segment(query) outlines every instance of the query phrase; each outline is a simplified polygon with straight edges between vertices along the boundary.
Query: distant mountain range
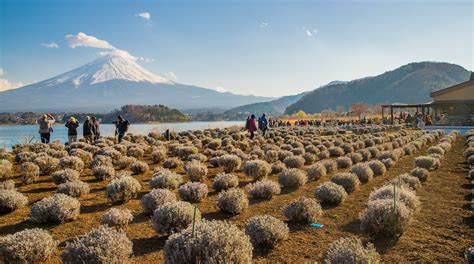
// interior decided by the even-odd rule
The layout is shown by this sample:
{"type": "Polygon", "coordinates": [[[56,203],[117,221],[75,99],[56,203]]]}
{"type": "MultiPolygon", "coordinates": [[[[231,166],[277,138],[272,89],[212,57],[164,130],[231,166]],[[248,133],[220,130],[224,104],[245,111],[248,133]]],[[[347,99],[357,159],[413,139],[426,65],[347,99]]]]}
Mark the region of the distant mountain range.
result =
{"type": "Polygon", "coordinates": [[[430,92],[442,89],[468,80],[470,75],[469,71],[458,65],[445,63],[429,62],[420,62],[418,63],[411,63],[398,68],[373,77],[368,77],[347,82],[328,85],[314,90],[306,94],[297,101],[286,108],[285,113],[290,114],[302,110],[308,113],[316,113],[329,108],[335,109],[338,106],[342,106],[348,109],[353,103],[362,102],[372,105],[382,103],[424,103],[430,101],[430,92]]]}
{"type": "Polygon", "coordinates": [[[214,108],[227,109],[241,105],[245,103],[264,102],[273,100],[276,98],[238,95],[228,92],[222,92],[195,86],[176,83],[154,74],[143,68],[132,59],[118,55],[106,55],[92,62],[50,79],[29,85],[17,89],[0,92],[0,112],[38,111],[58,112],[62,111],[69,112],[108,112],[123,105],[134,104],[152,105],[160,104],[179,109],[210,109],[214,108]]]}

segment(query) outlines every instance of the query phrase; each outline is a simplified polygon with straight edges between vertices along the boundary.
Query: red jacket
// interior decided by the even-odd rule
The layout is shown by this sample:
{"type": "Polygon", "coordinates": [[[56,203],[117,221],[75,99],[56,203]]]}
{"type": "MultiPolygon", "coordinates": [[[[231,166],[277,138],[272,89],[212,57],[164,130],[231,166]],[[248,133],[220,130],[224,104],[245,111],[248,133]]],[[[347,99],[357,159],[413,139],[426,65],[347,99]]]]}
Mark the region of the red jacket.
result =
{"type": "Polygon", "coordinates": [[[249,122],[248,127],[248,131],[252,132],[253,131],[257,131],[256,120],[254,119],[250,119],[249,122]]]}

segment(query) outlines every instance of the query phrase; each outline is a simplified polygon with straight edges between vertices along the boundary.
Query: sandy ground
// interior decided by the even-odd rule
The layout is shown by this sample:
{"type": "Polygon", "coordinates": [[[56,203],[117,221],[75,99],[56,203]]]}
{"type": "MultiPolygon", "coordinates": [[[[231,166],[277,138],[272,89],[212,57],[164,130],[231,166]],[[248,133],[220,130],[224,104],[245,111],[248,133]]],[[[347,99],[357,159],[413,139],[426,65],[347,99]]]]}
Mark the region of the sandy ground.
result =
{"type": "MultiPolygon", "coordinates": [[[[254,250],[254,261],[258,263],[308,263],[320,262],[328,244],[341,237],[356,236],[365,241],[370,241],[374,243],[384,262],[391,263],[415,262],[420,263],[464,263],[462,253],[467,246],[473,243],[474,235],[473,229],[474,224],[472,211],[469,210],[469,201],[472,195],[469,182],[466,178],[468,170],[461,154],[465,150],[464,139],[460,139],[444,157],[440,170],[430,173],[430,178],[417,193],[423,206],[405,233],[397,241],[373,240],[359,232],[358,217],[365,207],[366,201],[371,191],[383,185],[386,181],[410,170],[413,166],[413,156],[404,157],[390,170],[383,176],[376,177],[350,195],[344,203],[336,207],[324,207],[324,212],[318,221],[323,224],[324,228],[314,228],[303,225],[289,224],[291,237],[272,250],[254,250]]],[[[99,218],[106,210],[112,207],[105,198],[104,191],[107,182],[99,182],[92,176],[82,176],[82,180],[88,182],[91,187],[91,193],[80,198],[81,214],[78,220],[62,224],[33,224],[28,221],[29,209],[34,202],[55,192],[56,187],[47,176],[41,176],[37,183],[25,186],[19,186],[18,190],[28,196],[30,202],[28,207],[0,216],[0,235],[10,234],[27,228],[38,227],[48,229],[54,238],[60,242],[58,252],[48,263],[58,263],[60,251],[64,248],[66,242],[77,236],[85,233],[99,225],[99,218]]],[[[260,214],[270,214],[285,221],[281,211],[282,207],[299,196],[312,197],[317,186],[330,178],[332,173],[316,181],[312,181],[296,191],[282,190],[282,194],[269,201],[251,200],[250,206],[243,214],[233,217],[220,213],[215,206],[217,195],[211,188],[209,195],[198,207],[206,219],[229,220],[242,228],[248,218],[260,214]]],[[[126,230],[135,247],[132,262],[148,262],[161,263],[163,259],[163,248],[166,238],[157,236],[150,225],[150,216],[142,213],[139,198],[117,207],[132,209],[135,219],[126,230]]],[[[148,193],[148,182],[151,177],[151,172],[137,177],[144,187],[140,196],[148,193]]],[[[214,176],[223,170],[210,168],[209,187],[214,176]]],[[[241,187],[251,181],[241,173],[236,173],[241,179],[241,187]]],[[[271,175],[270,179],[277,181],[276,175],[271,175]]],[[[414,155],[425,154],[424,150],[414,155]]],[[[180,168],[179,173],[185,173],[180,168]]]]}

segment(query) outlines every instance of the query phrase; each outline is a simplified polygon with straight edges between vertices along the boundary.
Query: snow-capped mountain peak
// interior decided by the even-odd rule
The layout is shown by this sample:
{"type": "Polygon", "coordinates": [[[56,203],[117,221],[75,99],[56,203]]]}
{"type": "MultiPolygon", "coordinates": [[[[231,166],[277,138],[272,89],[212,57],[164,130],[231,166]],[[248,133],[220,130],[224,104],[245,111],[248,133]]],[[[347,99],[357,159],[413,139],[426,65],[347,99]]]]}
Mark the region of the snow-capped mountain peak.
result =
{"type": "Polygon", "coordinates": [[[71,82],[75,87],[79,87],[83,85],[89,85],[96,84],[112,80],[124,80],[136,82],[147,82],[155,84],[160,83],[165,83],[172,84],[173,82],[162,77],[152,73],[141,66],[133,59],[128,57],[115,54],[107,54],[87,64],[50,79],[46,81],[46,86],[56,85],[71,82]]]}

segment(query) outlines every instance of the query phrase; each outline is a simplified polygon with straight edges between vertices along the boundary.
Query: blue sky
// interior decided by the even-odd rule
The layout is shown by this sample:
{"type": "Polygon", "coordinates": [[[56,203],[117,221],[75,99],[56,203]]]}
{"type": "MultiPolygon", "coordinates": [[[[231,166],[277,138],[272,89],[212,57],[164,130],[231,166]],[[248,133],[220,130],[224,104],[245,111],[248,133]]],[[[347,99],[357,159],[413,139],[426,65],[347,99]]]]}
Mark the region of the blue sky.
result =
{"type": "Polygon", "coordinates": [[[76,35],[80,32],[108,43],[137,57],[141,57],[140,64],[154,73],[169,78],[176,78],[177,82],[238,93],[271,96],[282,96],[310,90],[334,80],[349,80],[382,73],[410,62],[419,61],[442,61],[458,64],[468,69],[473,70],[474,31],[473,4],[471,0],[459,1],[267,1],[260,0],[248,1],[241,0],[187,1],[94,0],[80,1],[57,0],[0,0],[0,84],[5,85],[25,84],[46,79],[89,62],[99,57],[100,49],[88,47],[70,48],[65,35],[76,35]]]}

